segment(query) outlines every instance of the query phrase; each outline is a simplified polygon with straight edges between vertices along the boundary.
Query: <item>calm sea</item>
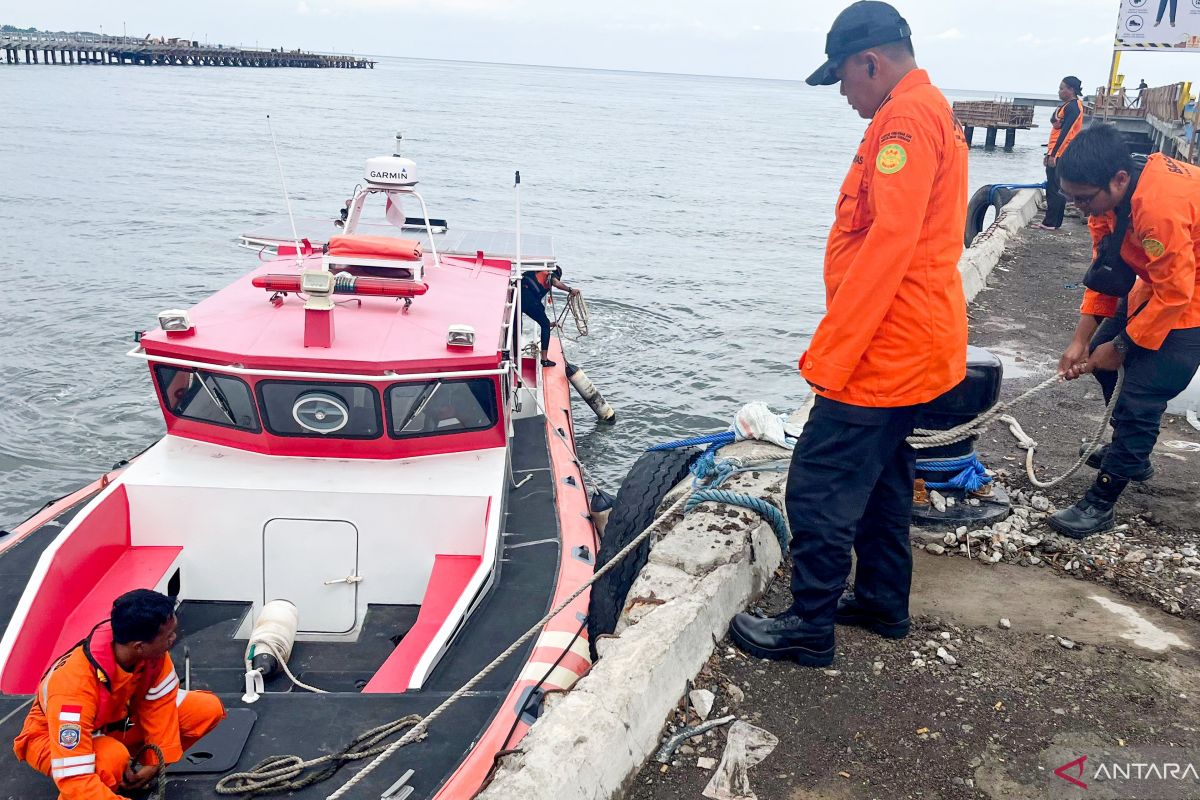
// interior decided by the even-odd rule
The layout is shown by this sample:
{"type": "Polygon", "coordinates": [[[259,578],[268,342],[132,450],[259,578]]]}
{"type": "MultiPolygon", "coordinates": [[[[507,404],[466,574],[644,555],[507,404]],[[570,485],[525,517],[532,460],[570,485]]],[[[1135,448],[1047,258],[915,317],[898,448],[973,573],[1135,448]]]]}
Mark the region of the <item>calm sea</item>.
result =
{"type": "MultiPolygon", "coordinates": [[[[521,170],[525,229],[553,234],[567,282],[584,289],[592,312],[591,336],[566,346],[619,412],[616,428],[595,428],[588,408],[577,406],[581,456],[611,491],[640,450],[654,442],[723,428],[742,403],[761,399],[782,412],[796,407],[808,390],[793,367],[823,311],[822,250],[840,180],[865,126],[834,89],[817,90],[792,82],[395,59],[384,59],[371,71],[88,66],[0,66],[0,230],[4,246],[3,306],[0,310],[0,525],[10,525],[151,443],[164,432],[144,363],[126,357],[134,330],[152,326],[158,310],[191,305],[253,266],[254,253],[234,247],[234,237],[285,210],[265,118],[270,112],[297,216],[329,217],[351,193],[367,157],[389,152],[395,130],[403,130],[433,213],[462,228],[512,228],[514,169],[521,170]]],[[[972,151],[971,184],[1038,181],[1047,109],[1038,109],[1042,129],[1020,133],[1015,153],[972,151]]]]}

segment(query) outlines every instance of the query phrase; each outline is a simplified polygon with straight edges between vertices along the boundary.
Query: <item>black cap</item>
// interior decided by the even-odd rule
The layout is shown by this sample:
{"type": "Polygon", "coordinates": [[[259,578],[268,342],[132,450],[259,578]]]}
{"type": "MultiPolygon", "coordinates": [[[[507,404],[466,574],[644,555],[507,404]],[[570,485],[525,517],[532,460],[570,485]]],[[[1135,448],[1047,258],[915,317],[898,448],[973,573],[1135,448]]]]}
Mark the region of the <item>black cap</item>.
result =
{"type": "Polygon", "coordinates": [[[828,60],[805,80],[809,86],[837,84],[836,70],[842,61],[849,56],[875,46],[905,40],[911,36],[909,25],[894,7],[887,3],[873,0],[859,0],[843,10],[835,20],[827,36],[825,50],[828,60]]]}

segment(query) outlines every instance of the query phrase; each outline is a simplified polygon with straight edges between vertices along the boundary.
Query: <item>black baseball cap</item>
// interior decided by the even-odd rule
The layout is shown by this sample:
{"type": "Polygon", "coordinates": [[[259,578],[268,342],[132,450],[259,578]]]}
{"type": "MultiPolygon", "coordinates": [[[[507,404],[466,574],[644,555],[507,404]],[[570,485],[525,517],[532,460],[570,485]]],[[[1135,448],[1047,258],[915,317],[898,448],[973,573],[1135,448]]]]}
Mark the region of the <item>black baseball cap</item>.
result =
{"type": "Polygon", "coordinates": [[[845,8],[835,20],[827,36],[825,50],[828,60],[805,80],[811,86],[837,84],[836,70],[842,61],[849,56],[875,46],[908,39],[912,34],[909,25],[894,7],[887,3],[874,0],[861,0],[845,8]]]}

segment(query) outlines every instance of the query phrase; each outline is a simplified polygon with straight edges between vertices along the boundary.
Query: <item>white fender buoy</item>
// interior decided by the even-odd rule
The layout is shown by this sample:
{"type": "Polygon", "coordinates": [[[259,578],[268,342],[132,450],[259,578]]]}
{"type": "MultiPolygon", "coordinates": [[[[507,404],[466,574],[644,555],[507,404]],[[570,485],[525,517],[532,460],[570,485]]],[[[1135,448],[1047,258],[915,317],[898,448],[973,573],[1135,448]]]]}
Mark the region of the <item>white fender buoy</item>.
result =
{"type": "Polygon", "coordinates": [[[298,609],[292,602],[285,600],[273,600],[265,604],[253,628],[248,641],[245,656],[249,671],[258,671],[264,676],[268,676],[279,670],[282,663],[286,663],[290,658],[298,630],[298,609]]]}
{"type": "Polygon", "coordinates": [[[616,420],[615,412],[590,380],[582,369],[568,362],[566,366],[566,374],[571,384],[582,399],[586,402],[596,415],[601,424],[615,424],[616,420]]]}

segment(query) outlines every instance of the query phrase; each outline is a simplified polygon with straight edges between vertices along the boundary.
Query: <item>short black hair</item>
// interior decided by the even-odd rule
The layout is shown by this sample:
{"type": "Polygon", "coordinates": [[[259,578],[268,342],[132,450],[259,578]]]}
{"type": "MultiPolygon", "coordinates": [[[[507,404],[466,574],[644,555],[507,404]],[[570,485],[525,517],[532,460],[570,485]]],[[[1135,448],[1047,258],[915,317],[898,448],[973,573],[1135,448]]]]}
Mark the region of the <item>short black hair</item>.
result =
{"type": "Polygon", "coordinates": [[[1066,152],[1057,159],[1057,172],[1060,180],[1101,188],[1107,187],[1119,171],[1132,172],[1133,162],[1129,148],[1122,135],[1113,124],[1094,124],[1078,134],[1071,142],[1066,152]]]}
{"type": "Polygon", "coordinates": [[[911,38],[907,37],[899,40],[871,47],[865,49],[879,51],[884,53],[891,58],[898,59],[902,58],[906,56],[915,57],[915,53],[911,38]]]}
{"type": "Polygon", "coordinates": [[[151,641],[157,637],[162,627],[175,613],[174,601],[165,595],[148,589],[136,589],[120,596],[114,601],[111,612],[111,624],[114,642],[122,644],[151,641]]]}

